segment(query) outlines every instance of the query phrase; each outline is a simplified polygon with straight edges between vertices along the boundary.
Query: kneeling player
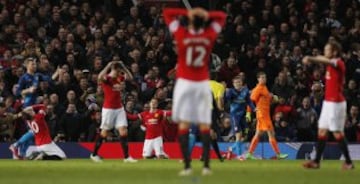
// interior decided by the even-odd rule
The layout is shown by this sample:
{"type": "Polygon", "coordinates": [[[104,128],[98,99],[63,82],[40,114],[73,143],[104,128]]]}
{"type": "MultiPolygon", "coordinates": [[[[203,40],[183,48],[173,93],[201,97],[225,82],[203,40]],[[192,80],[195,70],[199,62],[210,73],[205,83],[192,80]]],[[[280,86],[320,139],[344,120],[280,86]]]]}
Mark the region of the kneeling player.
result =
{"type": "Polygon", "coordinates": [[[158,101],[156,98],[152,98],[150,102],[150,109],[149,111],[145,111],[137,115],[139,116],[133,117],[134,116],[128,114],[128,119],[133,120],[140,118],[142,122],[142,125],[146,127],[145,140],[143,150],[143,157],[146,158],[153,158],[152,152],[154,151],[157,158],[167,159],[168,157],[163,148],[162,125],[162,123],[167,116],[168,118],[171,114],[171,112],[167,111],[159,110],[158,107],[158,101]]]}
{"type": "Polygon", "coordinates": [[[22,116],[27,122],[29,126],[34,133],[35,137],[35,144],[36,148],[35,151],[30,155],[34,155],[29,159],[38,160],[61,160],[65,158],[66,158],[66,156],[64,152],[52,141],[45,119],[45,109],[44,105],[36,105],[25,108],[22,112],[22,116]]]}

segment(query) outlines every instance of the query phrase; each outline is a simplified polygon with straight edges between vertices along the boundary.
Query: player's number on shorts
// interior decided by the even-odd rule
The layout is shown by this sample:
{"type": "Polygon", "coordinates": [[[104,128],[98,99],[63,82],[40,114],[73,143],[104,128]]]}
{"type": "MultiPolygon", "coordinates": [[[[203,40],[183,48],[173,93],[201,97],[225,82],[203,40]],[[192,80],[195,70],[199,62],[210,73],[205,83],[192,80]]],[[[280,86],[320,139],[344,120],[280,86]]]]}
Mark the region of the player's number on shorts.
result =
{"type": "Polygon", "coordinates": [[[38,133],[39,131],[39,127],[35,121],[33,121],[30,123],[30,127],[31,129],[34,133],[38,133]]]}
{"type": "Polygon", "coordinates": [[[205,47],[201,46],[189,46],[186,51],[186,63],[188,66],[199,67],[200,67],[204,65],[204,58],[206,54],[206,50],[205,47]]]}

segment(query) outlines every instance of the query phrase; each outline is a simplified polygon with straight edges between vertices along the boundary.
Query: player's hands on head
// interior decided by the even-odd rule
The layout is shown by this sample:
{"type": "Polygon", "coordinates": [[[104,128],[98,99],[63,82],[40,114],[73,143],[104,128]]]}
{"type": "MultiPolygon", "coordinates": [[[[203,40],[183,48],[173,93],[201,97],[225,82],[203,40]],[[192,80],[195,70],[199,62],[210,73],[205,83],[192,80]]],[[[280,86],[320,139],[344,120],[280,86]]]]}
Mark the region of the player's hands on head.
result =
{"type": "Polygon", "coordinates": [[[195,16],[197,16],[201,17],[206,21],[208,20],[209,16],[208,12],[205,9],[201,8],[194,8],[188,11],[188,17],[191,22],[193,20],[195,16]]]}

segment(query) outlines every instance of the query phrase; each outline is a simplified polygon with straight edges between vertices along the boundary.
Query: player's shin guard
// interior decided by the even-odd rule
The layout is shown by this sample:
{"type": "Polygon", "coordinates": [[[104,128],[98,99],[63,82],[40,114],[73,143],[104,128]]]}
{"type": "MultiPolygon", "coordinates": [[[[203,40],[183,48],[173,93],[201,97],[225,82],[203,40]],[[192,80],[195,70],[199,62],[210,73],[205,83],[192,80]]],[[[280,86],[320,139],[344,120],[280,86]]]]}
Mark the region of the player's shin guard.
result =
{"type": "Polygon", "coordinates": [[[210,154],[210,142],[211,140],[210,135],[210,131],[208,130],[202,130],[201,133],[201,137],[203,145],[203,156],[202,154],[204,161],[204,168],[209,168],[210,154]]]}
{"type": "Polygon", "coordinates": [[[317,163],[320,163],[321,158],[326,145],[327,137],[328,136],[318,136],[318,141],[316,147],[316,153],[315,160],[313,160],[317,163]]]}
{"type": "Polygon", "coordinates": [[[211,144],[217,156],[220,160],[221,161],[223,161],[223,159],[220,152],[218,144],[216,139],[211,139],[211,144]]]}
{"type": "Polygon", "coordinates": [[[190,161],[189,146],[189,130],[185,129],[187,130],[182,129],[184,130],[179,130],[178,135],[179,135],[179,139],[181,151],[183,156],[183,160],[185,165],[185,169],[189,169],[190,167],[190,161]]]}
{"type": "Polygon", "coordinates": [[[351,164],[352,162],[349,154],[347,142],[346,138],[343,136],[341,136],[336,139],[336,140],[338,143],[339,147],[343,153],[345,158],[345,162],[348,164],[351,164]]]}
{"type": "Polygon", "coordinates": [[[122,136],[120,137],[120,141],[124,156],[124,158],[128,158],[129,157],[128,144],[128,139],[127,134],[126,136],[122,136]]]}
{"type": "Polygon", "coordinates": [[[102,144],[104,138],[100,136],[99,136],[96,141],[93,153],[94,157],[96,155],[98,155],[98,151],[100,148],[102,144]]]}
{"type": "Polygon", "coordinates": [[[271,145],[272,148],[276,154],[280,154],[280,150],[279,150],[277,142],[275,138],[270,138],[269,141],[271,145]]]}

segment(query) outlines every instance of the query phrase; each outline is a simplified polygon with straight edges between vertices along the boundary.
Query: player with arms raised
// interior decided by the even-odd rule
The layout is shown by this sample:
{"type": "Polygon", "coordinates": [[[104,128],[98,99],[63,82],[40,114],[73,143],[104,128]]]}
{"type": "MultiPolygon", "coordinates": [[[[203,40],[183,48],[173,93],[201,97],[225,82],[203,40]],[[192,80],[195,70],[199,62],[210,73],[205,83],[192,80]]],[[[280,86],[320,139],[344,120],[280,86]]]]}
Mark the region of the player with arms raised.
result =
{"type": "Polygon", "coordinates": [[[178,174],[181,176],[191,175],[190,156],[188,148],[189,131],[190,123],[194,123],[199,125],[203,144],[203,151],[204,167],[202,171],[203,176],[211,174],[209,163],[210,139],[211,110],[212,96],[209,84],[209,66],[210,55],[216,38],[225,22],[226,16],[223,12],[216,11],[212,12],[208,12],[200,8],[196,8],[188,11],[183,9],[171,9],[169,8],[164,10],[164,18],[166,23],[176,42],[178,56],[176,74],[177,81],[174,89],[173,100],[172,117],[173,121],[179,123],[179,139],[184,160],[185,168],[178,174]],[[184,26],[179,21],[179,16],[186,16],[188,19],[188,24],[184,26]]]}
{"type": "Polygon", "coordinates": [[[143,150],[143,158],[153,158],[152,152],[154,151],[155,153],[156,158],[163,159],[167,159],[168,157],[163,148],[163,125],[164,119],[170,116],[171,116],[171,111],[167,111],[158,109],[158,99],[154,98],[152,98],[149,103],[150,107],[150,110],[146,111],[144,111],[136,115],[132,114],[127,114],[128,119],[133,121],[139,119],[141,120],[143,126],[146,128],[144,145],[143,150]]]}
{"type": "Polygon", "coordinates": [[[345,162],[343,165],[343,170],[349,170],[355,168],[351,160],[349,153],[346,139],[344,135],[344,129],[346,118],[346,102],[343,93],[343,86],[345,82],[345,66],[344,62],[339,56],[341,52],[341,45],[334,41],[333,41],[326,44],[324,50],[324,56],[306,56],[302,59],[304,64],[314,63],[327,64],[325,79],[326,77],[325,94],[325,99],[322,106],[322,109],[318,123],[318,143],[316,147],[316,155],[315,160],[304,163],[304,168],[311,168],[316,169],[320,168],[320,162],[322,154],[325,148],[327,137],[328,131],[332,132],[341,149],[343,153],[345,158],[345,162]]]}
{"type": "Polygon", "coordinates": [[[123,150],[124,158],[124,162],[136,162],[138,161],[129,156],[128,150],[127,129],[128,124],[126,114],[123,106],[121,100],[121,82],[124,82],[126,80],[132,80],[132,75],[123,63],[122,61],[111,61],[99,74],[98,79],[99,83],[102,87],[104,92],[104,102],[102,110],[101,133],[95,144],[94,152],[90,156],[91,159],[96,162],[101,162],[102,160],[98,155],[98,151],[100,148],[104,138],[106,138],[109,131],[114,128],[118,130],[120,138],[120,142],[123,150]],[[125,74],[123,75],[123,71],[125,74]]]}

